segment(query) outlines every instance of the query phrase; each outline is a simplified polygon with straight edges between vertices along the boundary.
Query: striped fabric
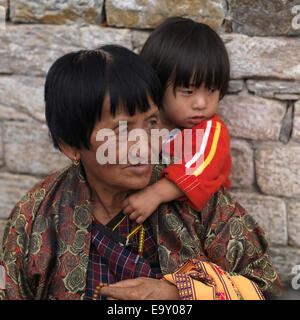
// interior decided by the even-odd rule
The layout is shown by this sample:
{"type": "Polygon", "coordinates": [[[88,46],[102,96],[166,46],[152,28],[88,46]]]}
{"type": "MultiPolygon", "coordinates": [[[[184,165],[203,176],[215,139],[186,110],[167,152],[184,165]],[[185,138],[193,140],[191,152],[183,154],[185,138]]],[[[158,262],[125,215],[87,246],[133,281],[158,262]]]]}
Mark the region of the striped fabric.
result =
{"type": "MultiPolygon", "coordinates": [[[[158,262],[157,251],[151,228],[145,223],[144,224],[146,231],[144,246],[143,258],[140,258],[137,254],[138,249],[137,236],[129,242],[128,246],[124,245],[126,241],[125,237],[129,234],[132,228],[130,220],[126,218],[122,222],[116,229],[112,230],[118,219],[121,220],[124,214],[119,214],[116,219],[115,217],[108,225],[104,226],[94,220],[92,227],[92,232],[91,245],[87,275],[87,284],[86,288],[85,299],[91,300],[97,285],[101,282],[110,284],[127,279],[141,277],[162,278],[158,262]]],[[[99,296],[100,301],[106,298],[103,296],[99,296]]]]}
{"type": "Polygon", "coordinates": [[[256,284],[252,281],[238,274],[224,271],[217,265],[207,261],[191,260],[185,260],[173,274],[163,276],[169,281],[175,284],[179,289],[179,295],[182,300],[264,300],[264,297],[256,284]]]}

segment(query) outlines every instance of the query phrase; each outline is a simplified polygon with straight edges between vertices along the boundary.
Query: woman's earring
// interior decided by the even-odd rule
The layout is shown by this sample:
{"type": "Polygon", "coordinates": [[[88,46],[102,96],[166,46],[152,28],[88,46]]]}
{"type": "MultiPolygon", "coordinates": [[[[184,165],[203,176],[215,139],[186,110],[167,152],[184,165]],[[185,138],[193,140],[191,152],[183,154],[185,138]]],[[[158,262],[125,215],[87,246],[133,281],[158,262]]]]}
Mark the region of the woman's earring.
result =
{"type": "Polygon", "coordinates": [[[77,160],[77,157],[75,155],[73,163],[75,166],[79,166],[80,162],[80,160],[77,160]]]}

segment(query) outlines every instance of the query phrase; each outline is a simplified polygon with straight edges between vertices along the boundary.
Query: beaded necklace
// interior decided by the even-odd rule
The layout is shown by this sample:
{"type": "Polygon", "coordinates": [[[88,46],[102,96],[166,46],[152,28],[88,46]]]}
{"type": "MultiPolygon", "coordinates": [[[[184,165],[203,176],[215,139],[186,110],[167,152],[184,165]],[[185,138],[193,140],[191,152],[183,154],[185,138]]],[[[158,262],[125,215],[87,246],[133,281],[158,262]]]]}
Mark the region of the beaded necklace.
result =
{"type": "MultiPolygon", "coordinates": [[[[129,245],[129,240],[136,234],[139,232],[138,249],[138,253],[136,258],[135,263],[137,263],[138,259],[143,257],[144,244],[145,236],[145,229],[142,224],[138,226],[135,229],[127,235],[126,240],[125,246],[129,245]]],[[[93,295],[93,300],[97,300],[100,293],[101,288],[109,285],[106,283],[99,282],[99,284],[96,288],[93,295]]],[[[113,232],[122,222],[127,216],[124,216],[112,229],[113,232]]],[[[96,219],[92,216],[93,221],[96,219]]]]}

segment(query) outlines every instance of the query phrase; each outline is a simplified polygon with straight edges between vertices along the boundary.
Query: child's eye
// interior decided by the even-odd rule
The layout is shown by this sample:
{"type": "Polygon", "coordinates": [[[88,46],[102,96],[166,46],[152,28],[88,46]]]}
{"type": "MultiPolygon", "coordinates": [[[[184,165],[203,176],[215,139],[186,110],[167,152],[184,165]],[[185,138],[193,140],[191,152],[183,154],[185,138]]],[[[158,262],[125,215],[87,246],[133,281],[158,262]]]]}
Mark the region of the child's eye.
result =
{"type": "Polygon", "coordinates": [[[217,90],[214,88],[208,88],[208,89],[210,93],[213,93],[217,90]]]}
{"type": "Polygon", "coordinates": [[[193,90],[191,89],[183,89],[182,88],[181,93],[185,95],[189,95],[193,94],[193,90]]]}

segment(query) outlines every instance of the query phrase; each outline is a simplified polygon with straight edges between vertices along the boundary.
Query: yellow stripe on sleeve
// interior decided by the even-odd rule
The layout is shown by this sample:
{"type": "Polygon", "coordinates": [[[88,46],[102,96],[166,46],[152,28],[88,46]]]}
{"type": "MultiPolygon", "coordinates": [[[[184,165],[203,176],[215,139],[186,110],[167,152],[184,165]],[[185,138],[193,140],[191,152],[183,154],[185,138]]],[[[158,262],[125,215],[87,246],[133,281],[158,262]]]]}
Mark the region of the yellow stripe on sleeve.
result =
{"type": "Polygon", "coordinates": [[[201,166],[196,169],[193,174],[195,176],[197,176],[202,173],[205,168],[209,165],[213,158],[214,158],[217,147],[217,146],[219,139],[221,129],[221,125],[220,122],[217,122],[216,125],[216,129],[214,135],[211,149],[207,157],[203,163],[202,162],[201,166]]]}

